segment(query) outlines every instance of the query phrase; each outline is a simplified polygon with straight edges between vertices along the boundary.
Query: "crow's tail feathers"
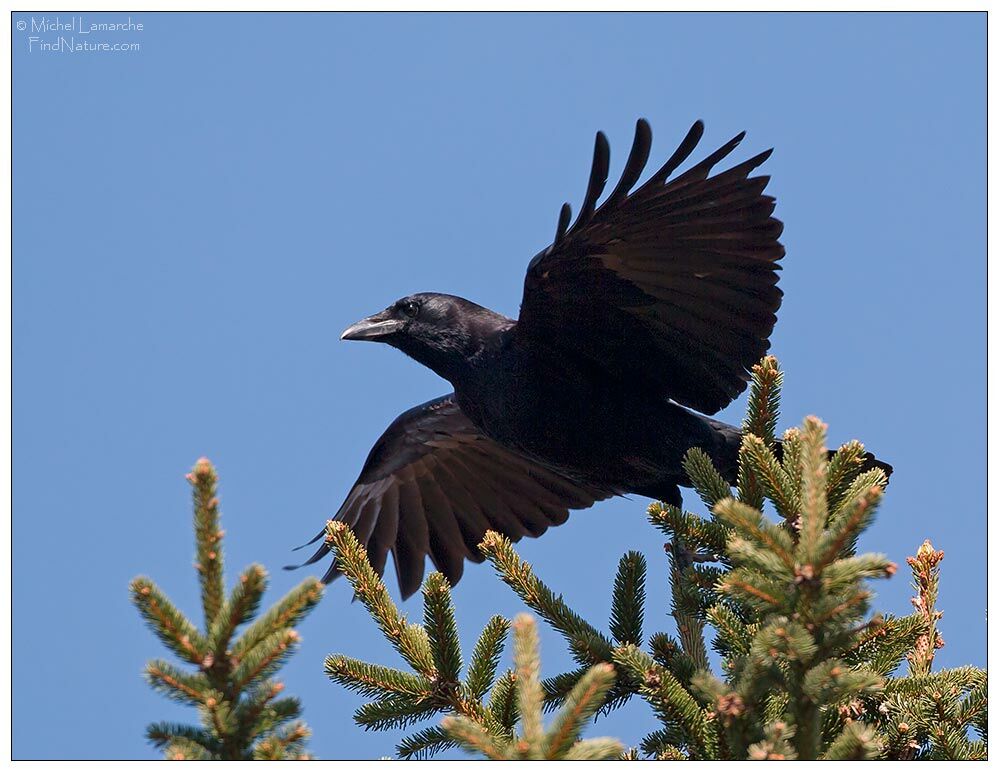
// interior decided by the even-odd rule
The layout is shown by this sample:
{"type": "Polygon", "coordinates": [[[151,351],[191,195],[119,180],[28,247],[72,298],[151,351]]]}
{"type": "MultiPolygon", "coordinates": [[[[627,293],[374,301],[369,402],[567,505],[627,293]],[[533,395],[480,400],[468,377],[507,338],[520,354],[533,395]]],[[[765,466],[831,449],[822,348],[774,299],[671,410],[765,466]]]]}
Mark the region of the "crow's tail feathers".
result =
{"type": "MultiPolygon", "coordinates": [[[[707,422],[715,431],[719,442],[711,456],[713,461],[724,479],[731,485],[737,485],[739,454],[744,433],[740,429],[709,418],[707,422]]],[[[876,458],[873,454],[868,452],[864,454],[859,473],[865,472],[876,468],[882,470],[887,478],[891,477],[894,469],[891,465],[876,458]]],[[[783,449],[781,439],[776,439],[774,452],[778,460],[783,461],[783,449]]],[[[835,455],[836,450],[828,450],[829,460],[835,455]]],[[[689,487],[690,482],[685,480],[681,484],[689,487]]]]}
{"type": "MultiPolygon", "coordinates": [[[[885,475],[887,481],[893,473],[893,467],[889,464],[877,458],[870,452],[866,452],[863,457],[862,463],[857,473],[861,473],[876,469],[880,469],[885,475]]],[[[774,449],[778,460],[782,460],[782,444],[780,440],[776,440],[776,445],[774,449]]],[[[831,460],[837,451],[835,450],[828,450],[828,459],[831,460]]],[[[736,459],[739,450],[736,450],[736,459]]],[[[733,479],[732,484],[736,484],[733,479]]]]}
{"type": "MultiPolygon", "coordinates": [[[[864,456],[860,472],[866,472],[877,468],[882,470],[885,475],[887,481],[891,476],[893,472],[893,467],[889,464],[878,459],[871,453],[867,452],[864,456]]],[[[835,453],[830,450],[830,457],[835,453]]]]}

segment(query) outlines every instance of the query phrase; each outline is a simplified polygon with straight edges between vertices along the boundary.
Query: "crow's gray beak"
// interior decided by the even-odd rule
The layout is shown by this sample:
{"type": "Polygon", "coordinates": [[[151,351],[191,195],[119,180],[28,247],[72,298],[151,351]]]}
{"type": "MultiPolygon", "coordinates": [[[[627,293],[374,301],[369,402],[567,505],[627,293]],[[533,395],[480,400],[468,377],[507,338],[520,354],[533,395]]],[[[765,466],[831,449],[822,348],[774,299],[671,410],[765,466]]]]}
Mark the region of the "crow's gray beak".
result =
{"type": "Polygon", "coordinates": [[[340,336],[340,340],[361,340],[378,341],[402,329],[404,325],[402,321],[389,317],[388,312],[384,311],[361,320],[345,329],[340,336]]]}

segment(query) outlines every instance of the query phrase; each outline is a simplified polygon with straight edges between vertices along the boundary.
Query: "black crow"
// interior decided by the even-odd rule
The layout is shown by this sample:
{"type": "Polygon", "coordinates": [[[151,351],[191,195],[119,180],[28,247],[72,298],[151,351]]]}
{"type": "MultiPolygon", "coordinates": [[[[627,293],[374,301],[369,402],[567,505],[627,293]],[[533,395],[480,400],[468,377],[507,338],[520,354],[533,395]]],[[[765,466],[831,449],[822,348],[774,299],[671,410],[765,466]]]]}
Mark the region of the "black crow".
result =
{"type": "MultiPolygon", "coordinates": [[[[579,215],[570,227],[570,205],[563,204],[553,242],[528,265],[519,319],[514,320],[457,296],[429,293],[414,294],[347,328],[340,338],[383,342],[396,347],[450,382],[455,391],[400,414],[374,445],[353,488],[334,517],[351,526],[380,576],[391,552],[403,598],[420,587],[427,555],[453,586],[462,575],[464,560],[483,561],[477,546],[489,528],[516,540],[565,522],[570,511],[618,494],[633,493],[680,505],[680,487],[690,485],[680,463],[689,447],[703,448],[730,482],[735,483],[740,430],[705,416],[728,405],[747,386],[749,368],[767,352],[782,294],[777,286],[783,224],[772,216],[776,199],[763,194],[770,177],[750,175],[771,155],[769,150],[712,177],[712,169],[741,143],[744,132],[671,180],[704,133],[698,120],[665,164],[634,191],[649,157],[652,130],[641,119],[620,182],[598,207],[608,174],[609,146],[603,133],[597,134],[589,183],[579,215]]],[[[303,566],[320,560],[329,550],[324,543],[303,566]]],[[[332,564],[323,581],[337,576],[332,564]]]]}

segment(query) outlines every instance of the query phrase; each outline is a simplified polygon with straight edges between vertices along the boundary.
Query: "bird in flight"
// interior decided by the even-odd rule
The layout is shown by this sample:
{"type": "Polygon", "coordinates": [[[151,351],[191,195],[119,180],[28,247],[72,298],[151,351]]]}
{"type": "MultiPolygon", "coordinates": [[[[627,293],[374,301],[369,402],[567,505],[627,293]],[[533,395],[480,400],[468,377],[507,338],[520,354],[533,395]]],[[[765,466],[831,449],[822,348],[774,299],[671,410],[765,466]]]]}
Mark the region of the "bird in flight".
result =
{"type": "MultiPolygon", "coordinates": [[[[637,188],[651,150],[651,128],[640,119],[620,181],[599,205],[608,176],[609,146],[604,133],[597,133],[590,178],[581,209],[573,224],[569,204],[562,206],[553,242],[528,263],[519,318],[513,320],[461,297],[432,293],[413,294],[346,328],[340,339],[388,343],[449,381],[455,391],[403,412],[374,444],[355,483],[334,518],[348,524],[366,549],[373,568],[381,576],[391,553],[403,599],[420,588],[427,555],[453,586],[462,576],[465,560],[484,560],[477,546],[490,528],[516,540],[564,523],[570,512],[611,496],[632,493],[680,505],[680,487],[691,486],[681,462],[690,447],[702,448],[730,483],[735,483],[741,430],[705,416],[726,407],[747,385],[750,367],[766,353],[783,293],[777,286],[783,224],[773,217],[775,198],[763,194],[770,177],[750,175],[771,156],[768,150],[717,174],[712,172],[743,140],[743,132],[675,177],[702,137],[704,124],[696,122],[663,166],[637,188]]],[[[330,551],[324,542],[303,566],[319,561],[330,551]]],[[[329,582],[339,573],[334,561],[322,581],[329,582]]]]}

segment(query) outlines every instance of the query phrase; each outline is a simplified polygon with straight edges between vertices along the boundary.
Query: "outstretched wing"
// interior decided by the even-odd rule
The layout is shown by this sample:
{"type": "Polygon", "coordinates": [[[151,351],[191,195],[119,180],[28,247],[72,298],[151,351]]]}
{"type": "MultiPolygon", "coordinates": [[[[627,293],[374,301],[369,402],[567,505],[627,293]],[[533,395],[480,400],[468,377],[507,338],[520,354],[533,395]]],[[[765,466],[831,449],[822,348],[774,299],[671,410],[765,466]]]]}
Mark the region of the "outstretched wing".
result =
{"type": "MultiPolygon", "coordinates": [[[[566,522],[569,509],[585,508],[613,494],[575,483],[508,450],[483,435],[460,410],[452,393],[410,409],[398,417],[373,446],[359,477],[334,518],[347,523],[367,550],[370,562],[380,576],[391,552],[402,596],[408,598],[421,586],[426,555],[454,586],[462,575],[465,558],[480,563],[483,558],[477,547],[487,530],[495,530],[516,541],[524,535],[539,536],[550,527],[566,522]]],[[[324,543],[303,565],[313,564],[330,552],[324,543]]],[[[322,580],[327,583],[339,574],[333,563],[322,580]]],[[[323,530],[309,544],[323,539],[323,530]]]]}
{"type": "Polygon", "coordinates": [[[610,150],[605,136],[598,132],[590,181],[581,211],[571,228],[569,204],[562,207],[554,243],[532,260],[528,269],[517,334],[526,344],[581,358],[630,382],[646,382],[671,399],[708,414],[723,408],[746,387],[749,369],[767,351],[782,293],[777,287],[777,263],[785,253],[778,239],[784,226],[772,216],[776,200],[762,194],[770,177],[749,175],[769,157],[771,150],[711,177],[712,168],[735,149],[745,134],[741,134],[673,180],[668,177],[689,157],[704,132],[699,120],[663,167],[634,192],[630,192],[643,172],[652,145],[649,124],[641,119],[621,180],[602,205],[596,206],[607,179],[610,150]]]}

